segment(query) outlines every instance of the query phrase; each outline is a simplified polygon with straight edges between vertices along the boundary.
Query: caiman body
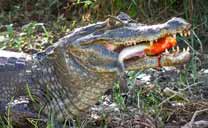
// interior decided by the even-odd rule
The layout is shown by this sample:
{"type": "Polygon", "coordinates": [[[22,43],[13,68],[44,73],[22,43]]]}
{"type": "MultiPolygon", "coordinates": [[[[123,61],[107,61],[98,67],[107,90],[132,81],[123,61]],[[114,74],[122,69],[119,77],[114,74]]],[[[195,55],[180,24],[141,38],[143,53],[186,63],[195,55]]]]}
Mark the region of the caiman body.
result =
{"type": "Polygon", "coordinates": [[[33,55],[29,55],[24,53],[18,53],[6,51],[0,51],[0,106],[1,114],[9,115],[16,124],[23,125],[27,118],[37,118],[39,111],[42,115],[39,118],[46,117],[51,113],[54,114],[57,120],[65,120],[70,119],[83,113],[91,106],[95,104],[100,96],[107,90],[112,88],[113,84],[125,70],[138,70],[153,67],[183,64],[189,61],[190,57],[190,53],[186,50],[182,52],[177,51],[174,53],[163,53],[153,56],[139,55],[139,57],[133,53],[130,57],[125,55],[129,52],[136,46],[136,50],[140,52],[154,41],[167,35],[175,35],[178,33],[187,33],[191,25],[180,18],[174,18],[162,24],[152,25],[147,25],[136,23],[129,17],[125,14],[122,13],[116,17],[109,17],[107,20],[76,29],[68,35],[62,38],[56,43],[48,48],[44,51],[33,55]],[[8,112],[7,109],[11,109],[9,114],[8,112]]]}

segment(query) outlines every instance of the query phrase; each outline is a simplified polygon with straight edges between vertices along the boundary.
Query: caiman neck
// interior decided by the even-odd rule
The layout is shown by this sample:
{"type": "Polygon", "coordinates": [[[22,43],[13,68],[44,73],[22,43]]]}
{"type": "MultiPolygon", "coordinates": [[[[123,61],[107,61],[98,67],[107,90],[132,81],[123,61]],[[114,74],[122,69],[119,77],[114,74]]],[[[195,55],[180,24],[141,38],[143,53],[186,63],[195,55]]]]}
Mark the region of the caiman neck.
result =
{"type": "Polygon", "coordinates": [[[58,119],[61,120],[65,117],[71,118],[75,115],[79,115],[87,109],[98,101],[99,97],[103,95],[105,91],[111,88],[112,88],[114,82],[117,78],[117,74],[116,72],[102,73],[101,72],[97,73],[86,69],[76,61],[76,59],[69,55],[66,55],[65,52],[58,48],[54,50],[54,54],[53,54],[45,58],[44,59],[42,65],[47,66],[45,67],[49,66],[48,64],[53,67],[54,71],[53,76],[57,81],[54,82],[57,84],[50,84],[48,87],[50,92],[54,95],[61,94],[56,97],[53,97],[54,101],[58,101],[56,103],[52,103],[50,104],[50,108],[54,108],[55,104],[59,104],[60,107],[54,110],[57,115],[58,119]]]}

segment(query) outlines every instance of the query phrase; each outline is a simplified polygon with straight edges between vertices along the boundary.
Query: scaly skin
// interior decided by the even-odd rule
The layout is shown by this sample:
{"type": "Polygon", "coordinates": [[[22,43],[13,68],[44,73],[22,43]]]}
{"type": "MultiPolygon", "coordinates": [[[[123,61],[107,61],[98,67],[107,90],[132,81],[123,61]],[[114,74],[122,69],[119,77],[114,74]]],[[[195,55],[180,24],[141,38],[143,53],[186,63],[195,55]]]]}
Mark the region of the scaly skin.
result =
{"type": "Polygon", "coordinates": [[[26,118],[38,118],[38,113],[41,108],[41,118],[47,117],[50,113],[56,114],[56,119],[61,121],[70,119],[75,116],[79,116],[85,112],[89,107],[95,104],[100,96],[107,90],[112,88],[113,84],[124,70],[136,70],[161,66],[172,66],[188,62],[191,56],[188,50],[181,52],[177,51],[173,53],[162,53],[158,55],[150,56],[145,55],[144,49],[150,45],[149,41],[153,41],[168,35],[174,35],[177,33],[187,33],[191,25],[181,18],[174,18],[162,24],[152,25],[147,25],[136,23],[127,15],[122,13],[116,17],[109,17],[107,20],[76,29],[68,35],[62,38],[56,43],[42,52],[32,55],[17,53],[6,51],[0,51],[0,86],[1,90],[0,99],[0,111],[2,115],[6,113],[8,107],[11,111],[10,115],[14,124],[21,126],[25,126],[26,122],[26,118]],[[135,52],[142,53],[139,57],[135,56],[135,52]]]}

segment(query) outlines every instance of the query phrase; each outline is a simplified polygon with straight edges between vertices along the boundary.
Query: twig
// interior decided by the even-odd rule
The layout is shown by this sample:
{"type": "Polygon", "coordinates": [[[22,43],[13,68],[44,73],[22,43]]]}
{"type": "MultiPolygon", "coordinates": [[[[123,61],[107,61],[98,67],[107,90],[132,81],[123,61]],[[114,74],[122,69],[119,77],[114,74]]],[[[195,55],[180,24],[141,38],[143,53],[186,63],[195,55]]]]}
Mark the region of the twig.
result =
{"type": "MultiPolygon", "coordinates": [[[[181,95],[182,91],[184,91],[190,88],[199,84],[203,83],[203,81],[202,81],[195,83],[188,86],[184,88],[179,90],[179,92],[175,92],[174,90],[174,94],[164,100],[158,105],[159,107],[171,99],[176,96],[180,96],[181,98],[180,93],[181,95]]],[[[185,99],[185,98],[184,97],[184,99],[185,99]]],[[[186,98],[186,100],[187,100],[187,99],[186,98]]]]}
{"type": "Polygon", "coordinates": [[[202,120],[194,122],[196,117],[201,113],[207,111],[208,111],[208,108],[205,109],[196,111],[195,112],[192,117],[190,121],[191,122],[189,122],[180,128],[207,128],[208,126],[208,121],[202,120]]]}
{"type": "Polygon", "coordinates": [[[196,111],[195,110],[194,116],[193,114],[192,118],[190,122],[193,123],[196,117],[196,116],[200,115],[198,114],[206,111],[208,111],[208,108],[205,109],[196,111]]]}

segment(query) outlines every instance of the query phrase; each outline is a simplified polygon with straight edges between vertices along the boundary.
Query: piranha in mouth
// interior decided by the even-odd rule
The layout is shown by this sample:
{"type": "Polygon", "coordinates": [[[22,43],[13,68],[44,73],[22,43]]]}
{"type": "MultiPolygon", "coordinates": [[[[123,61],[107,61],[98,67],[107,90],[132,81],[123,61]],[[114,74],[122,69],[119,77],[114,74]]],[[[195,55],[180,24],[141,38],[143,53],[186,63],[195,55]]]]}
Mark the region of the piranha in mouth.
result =
{"type": "MultiPolygon", "coordinates": [[[[127,64],[129,60],[130,61],[137,58],[137,57],[140,58],[145,56],[149,56],[151,57],[156,56],[160,57],[160,54],[167,54],[165,55],[171,54],[171,53],[176,56],[180,51],[180,49],[178,45],[177,44],[176,35],[172,36],[173,35],[168,35],[151,42],[144,42],[139,45],[130,45],[127,47],[122,49],[119,54],[118,60],[121,64],[125,62],[122,61],[126,61],[127,64]],[[170,49],[172,49],[170,53],[170,49]]],[[[183,52],[188,52],[190,51],[189,47],[185,48],[187,49],[183,48],[183,52]]],[[[184,35],[190,35],[190,32],[189,32],[184,35]]]]}

